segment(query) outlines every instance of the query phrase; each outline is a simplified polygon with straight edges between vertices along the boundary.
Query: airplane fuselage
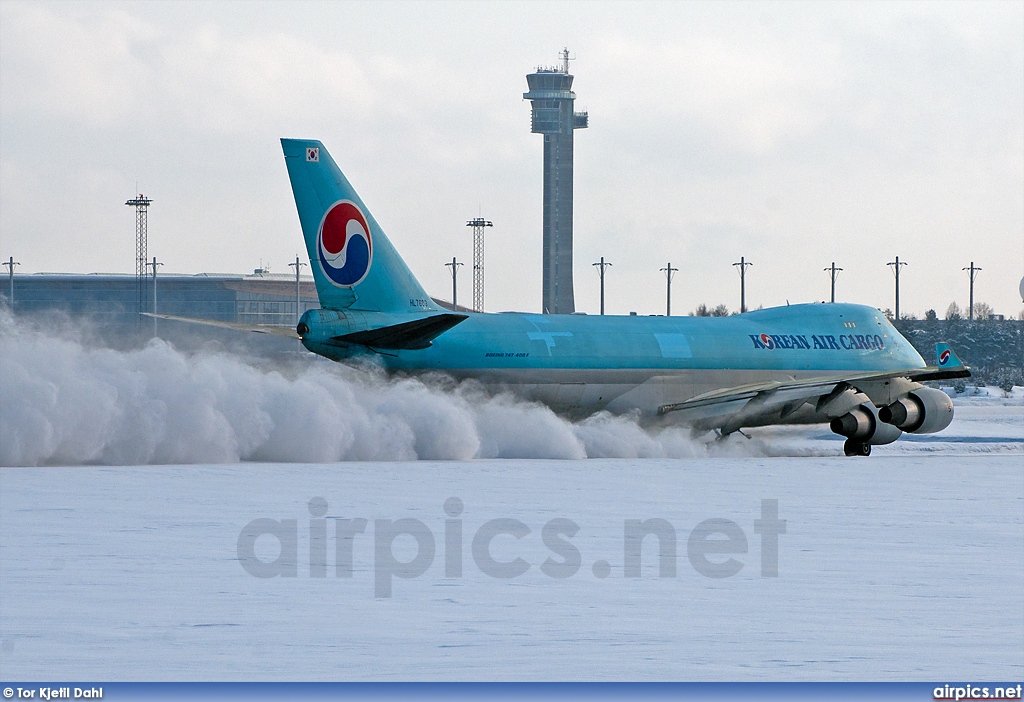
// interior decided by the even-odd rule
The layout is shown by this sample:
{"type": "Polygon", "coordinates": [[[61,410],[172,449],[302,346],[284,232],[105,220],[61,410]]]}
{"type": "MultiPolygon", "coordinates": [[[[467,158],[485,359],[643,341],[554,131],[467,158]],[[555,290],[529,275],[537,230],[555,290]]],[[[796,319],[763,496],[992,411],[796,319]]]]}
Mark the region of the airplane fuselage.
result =
{"type": "MultiPolygon", "coordinates": [[[[503,386],[519,395],[540,401],[569,416],[584,416],[604,409],[618,414],[638,410],[647,421],[658,419],[662,408],[722,387],[863,372],[925,367],[923,359],[876,308],[850,304],[803,304],[755,311],[724,318],[701,317],[550,315],[516,313],[473,314],[420,350],[370,351],[365,347],[331,340],[355,329],[396,323],[417,317],[417,313],[384,315],[374,312],[311,310],[303,319],[309,330],[302,340],[308,350],[338,361],[372,353],[388,370],[404,372],[440,371],[459,379],[474,378],[493,386],[503,386]]],[[[825,422],[829,419],[809,405],[791,410],[784,420],[788,423],[825,422]]],[[[713,425],[706,412],[691,412],[665,420],[713,425]]],[[[715,408],[713,416],[728,408],[715,408]]]]}

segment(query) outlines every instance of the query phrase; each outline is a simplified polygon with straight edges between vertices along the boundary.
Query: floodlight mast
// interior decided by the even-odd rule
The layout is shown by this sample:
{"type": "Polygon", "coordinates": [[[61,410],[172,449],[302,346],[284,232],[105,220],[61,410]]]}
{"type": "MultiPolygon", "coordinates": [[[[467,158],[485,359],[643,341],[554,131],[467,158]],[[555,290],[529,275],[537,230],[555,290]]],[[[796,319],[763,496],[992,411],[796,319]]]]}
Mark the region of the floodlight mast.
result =
{"type": "Polygon", "coordinates": [[[474,276],[473,303],[474,310],[478,312],[484,312],[484,228],[493,227],[493,223],[480,217],[468,221],[467,226],[473,227],[474,247],[473,272],[474,276]]]}
{"type": "Polygon", "coordinates": [[[137,197],[127,201],[124,205],[136,207],[136,231],[135,268],[137,295],[137,302],[140,330],[141,332],[141,314],[146,311],[146,279],[148,275],[148,208],[152,200],[139,193],[137,197]]]}

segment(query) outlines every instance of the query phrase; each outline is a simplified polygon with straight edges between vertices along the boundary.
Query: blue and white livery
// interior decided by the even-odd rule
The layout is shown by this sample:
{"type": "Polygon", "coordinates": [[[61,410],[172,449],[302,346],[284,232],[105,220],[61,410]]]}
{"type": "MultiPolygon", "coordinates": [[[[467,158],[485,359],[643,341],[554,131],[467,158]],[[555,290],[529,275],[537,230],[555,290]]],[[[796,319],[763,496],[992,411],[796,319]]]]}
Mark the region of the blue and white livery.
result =
{"type": "MultiPolygon", "coordinates": [[[[971,375],[947,345],[939,344],[937,365],[931,367],[876,308],[850,304],[805,304],[760,310],[724,318],[698,317],[553,315],[518,313],[487,314],[454,309],[435,300],[425,292],[320,141],[282,139],[284,155],[321,307],[304,313],[296,330],[306,349],[338,362],[372,355],[390,370],[401,372],[441,371],[457,378],[472,378],[545,403],[565,416],[578,417],[601,411],[638,414],[645,423],[678,423],[727,435],[745,427],[794,423],[826,423],[845,438],[846,455],[869,455],[871,446],[893,442],[904,432],[939,432],[953,420],[952,402],[941,392],[920,382],[971,375]]],[[[222,325],[262,332],[282,333],[281,329],[244,325],[222,325]]]]}

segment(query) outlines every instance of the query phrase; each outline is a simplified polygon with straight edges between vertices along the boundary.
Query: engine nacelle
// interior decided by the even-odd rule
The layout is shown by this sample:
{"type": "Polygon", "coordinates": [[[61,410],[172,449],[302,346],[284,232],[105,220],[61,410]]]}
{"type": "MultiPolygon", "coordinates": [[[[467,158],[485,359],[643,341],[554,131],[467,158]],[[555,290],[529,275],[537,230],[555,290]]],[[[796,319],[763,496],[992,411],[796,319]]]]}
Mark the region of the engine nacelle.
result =
{"type": "Polygon", "coordinates": [[[878,413],[879,420],[911,433],[934,433],[945,429],[952,421],[954,412],[952,400],[941,390],[924,387],[915,390],[906,396],[883,408],[878,413]]]}
{"type": "Polygon", "coordinates": [[[894,442],[901,436],[902,431],[894,425],[879,421],[879,412],[871,403],[865,403],[855,408],[846,414],[831,420],[830,425],[831,431],[863,444],[882,445],[894,442]]]}

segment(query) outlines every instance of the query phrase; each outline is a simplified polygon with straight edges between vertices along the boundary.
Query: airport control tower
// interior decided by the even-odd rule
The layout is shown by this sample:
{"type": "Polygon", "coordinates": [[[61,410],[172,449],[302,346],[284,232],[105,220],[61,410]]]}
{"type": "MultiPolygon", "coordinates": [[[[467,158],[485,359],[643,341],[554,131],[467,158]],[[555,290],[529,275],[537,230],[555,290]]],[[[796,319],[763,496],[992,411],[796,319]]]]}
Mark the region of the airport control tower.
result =
{"type": "Polygon", "coordinates": [[[569,53],[567,49],[561,53],[561,65],[553,68],[539,68],[527,77],[529,91],[522,96],[532,102],[532,132],[544,134],[543,215],[543,312],[553,314],[570,314],[575,312],[573,282],[573,130],[588,127],[588,114],[574,112],[575,94],[570,90],[574,76],[569,73],[569,53]]]}

